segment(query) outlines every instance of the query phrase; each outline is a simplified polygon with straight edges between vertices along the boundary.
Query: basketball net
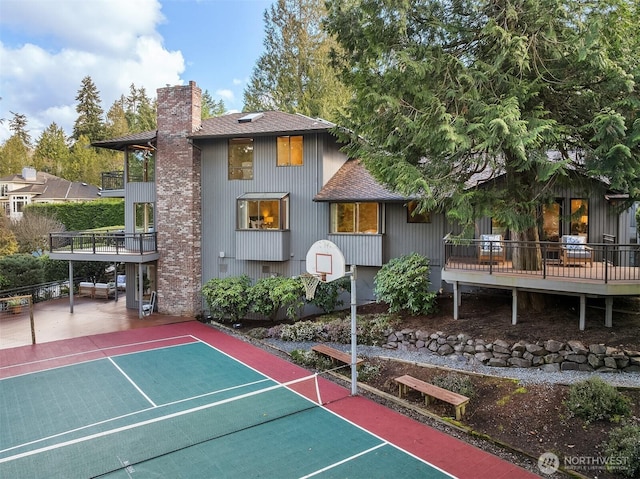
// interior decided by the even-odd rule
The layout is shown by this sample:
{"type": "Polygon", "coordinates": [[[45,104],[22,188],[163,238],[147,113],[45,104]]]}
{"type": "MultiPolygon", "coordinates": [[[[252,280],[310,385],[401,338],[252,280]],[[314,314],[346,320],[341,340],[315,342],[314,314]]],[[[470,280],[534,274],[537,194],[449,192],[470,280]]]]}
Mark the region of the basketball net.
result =
{"type": "Polygon", "coordinates": [[[320,282],[320,277],[309,273],[302,273],[299,277],[305,289],[306,297],[307,300],[311,300],[314,298],[317,287],[320,282]]]}

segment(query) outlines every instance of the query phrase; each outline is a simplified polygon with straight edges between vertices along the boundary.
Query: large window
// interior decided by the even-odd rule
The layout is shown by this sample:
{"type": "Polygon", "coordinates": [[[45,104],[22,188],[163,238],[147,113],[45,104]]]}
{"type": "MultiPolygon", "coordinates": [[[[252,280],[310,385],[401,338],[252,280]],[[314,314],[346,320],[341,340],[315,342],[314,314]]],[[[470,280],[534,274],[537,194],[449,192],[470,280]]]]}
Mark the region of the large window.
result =
{"type": "Polygon", "coordinates": [[[253,139],[249,138],[240,138],[238,139],[230,139],[228,142],[228,180],[249,180],[253,179],[253,139]]]}
{"type": "Polygon", "coordinates": [[[154,226],[154,207],[153,203],[134,203],[134,208],[135,230],[138,233],[144,233],[151,232],[155,231],[154,226]]]}
{"type": "Polygon", "coordinates": [[[571,199],[571,224],[571,235],[579,235],[588,236],[588,199],[571,199]]]}
{"type": "Polygon", "coordinates": [[[12,212],[15,213],[22,213],[24,206],[28,205],[29,199],[27,196],[15,196],[11,198],[12,208],[12,212]]]}
{"type": "Polygon", "coordinates": [[[247,193],[238,198],[237,203],[237,228],[243,230],[289,230],[289,197],[288,193],[247,193]]]}
{"type": "Polygon", "coordinates": [[[542,206],[542,221],[541,240],[546,241],[559,242],[562,235],[562,213],[563,215],[562,199],[559,198],[552,202],[542,206]]]}
{"type": "Polygon", "coordinates": [[[303,165],[303,136],[282,136],[277,138],[277,166],[299,166],[303,165]]]}
{"type": "Polygon", "coordinates": [[[127,182],[155,182],[155,152],[151,149],[136,148],[127,150],[127,175],[127,182]]]}
{"type": "Polygon", "coordinates": [[[374,234],[379,233],[379,203],[331,203],[331,233],[359,233],[374,234]]]}
{"type": "Polygon", "coordinates": [[[419,212],[417,211],[419,207],[419,202],[416,200],[412,200],[407,203],[407,223],[431,223],[431,215],[429,211],[419,212]]]}

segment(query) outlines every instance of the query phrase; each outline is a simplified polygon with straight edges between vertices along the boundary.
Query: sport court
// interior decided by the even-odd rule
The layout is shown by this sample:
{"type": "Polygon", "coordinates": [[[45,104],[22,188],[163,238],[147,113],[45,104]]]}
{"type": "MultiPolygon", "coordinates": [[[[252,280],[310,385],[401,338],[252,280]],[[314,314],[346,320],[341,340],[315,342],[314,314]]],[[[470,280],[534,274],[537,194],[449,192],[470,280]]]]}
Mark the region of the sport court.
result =
{"type": "MultiPolygon", "coordinates": [[[[349,391],[249,344],[198,323],[183,323],[131,332],[102,335],[42,345],[39,359],[7,361],[11,351],[0,356],[0,427],[0,477],[111,477],[115,478],[172,477],[266,477],[270,478],[333,477],[345,478],[408,477],[432,478],[484,476],[477,471],[469,476],[461,468],[451,473],[379,433],[361,422],[387,424],[383,407],[362,398],[349,396],[349,391]]],[[[534,477],[526,472],[454,439],[448,453],[464,452],[471,465],[479,460],[490,477],[534,477]]],[[[393,419],[404,434],[412,434],[399,418],[395,413],[393,419]]],[[[416,424],[411,427],[424,431],[429,428],[416,424]]],[[[24,359],[28,359],[29,351],[21,351],[24,359]]]]}

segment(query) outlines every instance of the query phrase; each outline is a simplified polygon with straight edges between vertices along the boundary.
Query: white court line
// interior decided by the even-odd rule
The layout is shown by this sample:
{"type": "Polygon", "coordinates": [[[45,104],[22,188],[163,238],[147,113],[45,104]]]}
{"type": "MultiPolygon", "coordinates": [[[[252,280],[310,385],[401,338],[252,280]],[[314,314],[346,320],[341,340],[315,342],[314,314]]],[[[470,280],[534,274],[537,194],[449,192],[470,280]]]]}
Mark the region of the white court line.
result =
{"type": "MultiPolygon", "coordinates": [[[[362,426],[361,426],[350,420],[329,409],[324,404],[319,404],[320,407],[341,420],[359,429],[384,443],[389,445],[415,459],[435,469],[452,478],[456,477],[437,466],[422,458],[421,458],[397,445],[387,441],[383,438],[362,426]]],[[[213,349],[230,358],[236,362],[279,384],[278,381],[268,376],[262,372],[238,359],[208,343],[194,336],[194,338],[213,349]]],[[[286,388],[313,404],[317,404],[313,400],[294,390],[289,388],[286,388]]],[[[293,382],[292,380],[287,383],[280,383],[283,384],[289,384],[293,382]]],[[[316,373],[316,377],[320,374],[316,373]]]]}
{"type": "Polygon", "coordinates": [[[157,407],[157,404],[138,386],[115,362],[110,356],[108,359],[113,365],[133,386],[137,390],[153,407],[157,407]]]}
{"type": "Polygon", "coordinates": [[[135,411],[122,415],[69,430],[25,443],[10,447],[0,451],[1,454],[17,449],[60,437],[87,429],[92,427],[97,426],[145,412],[170,406],[213,395],[238,389],[269,381],[273,382],[271,378],[266,378],[260,380],[226,388],[219,390],[191,397],[174,401],[154,407],[151,407],[135,411]]]}
{"type": "MultiPolygon", "coordinates": [[[[29,451],[4,458],[0,458],[0,464],[14,460],[32,456],[45,452],[107,436],[155,423],[212,408],[231,402],[271,391],[277,389],[282,388],[283,384],[277,383],[261,390],[254,391],[215,402],[188,409],[163,416],[139,422],[94,434],[29,451]]],[[[300,378],[302,379],[292,381],[287,384],[308,379],[309,378],[300,378]]]]}
{"type": "Polygon", "coordinates": [[[300,479],[305,479],[327,471],[336,467],[340,465],[348,462],[375,450],[389,444],[390,443],[384,442],[383,443],[348,457],[342,460],[329,465],[323,468],[301,477],[300,479]]]}
{"type": "MultiPolygon", "coordinates": [[[[133,343],[129,343],[121,345],[102,348],[98,348],[71,354],[53,357],[5,366],[0,366],[0,370],[8,369],[31,365],[60,359],[64,359],[78,356],[128,347],[150,344],[178,339],[189,338],[193,339],[193,342],[203,342],[192,335],[181,335],[172,337],[133,343]]],[[[42,370],[29,372],[6,378],[0,378],[0,381],[6,379],[17,377],[37,372],[51,370],[70,365],[62,365],[42,370]]],[[[122,355],[131,354],[144,351],[134,351],[136,352],[125,353],[122,355]]],[[[172,345],[166,347],[178,346],[184,344],[192,344],[190,343],[183,343],[178,345],[172,345]]],[[[82,362],[70,364],[81,364],[82,362]]],[[[90,362],[94,360],[84,361],[85,362],[90,362]]],[[[159,350],[164,348],[155,348],[159,350]]]]}

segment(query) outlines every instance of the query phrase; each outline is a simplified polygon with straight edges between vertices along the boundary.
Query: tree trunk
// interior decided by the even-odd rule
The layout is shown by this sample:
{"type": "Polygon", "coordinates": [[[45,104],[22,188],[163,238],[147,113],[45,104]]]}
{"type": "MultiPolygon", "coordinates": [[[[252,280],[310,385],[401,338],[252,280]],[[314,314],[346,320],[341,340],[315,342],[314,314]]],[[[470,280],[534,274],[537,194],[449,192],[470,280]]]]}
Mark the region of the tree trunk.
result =
{"type": "MultiPolygon", "coordinates": [[[[542,254],[539,241],[539,234],[537,228],[534,227],[518,233],[512,233],[512,238],[515,242],[512,249],[512,261],[514,269],[518,269],[526,271],[538,271],[542,269],[542,254]]],[[[525,292],[518,292],[518,311],[532,310],[538,312],[545,310],[547,296],[541,293],[525,292]]]]}

